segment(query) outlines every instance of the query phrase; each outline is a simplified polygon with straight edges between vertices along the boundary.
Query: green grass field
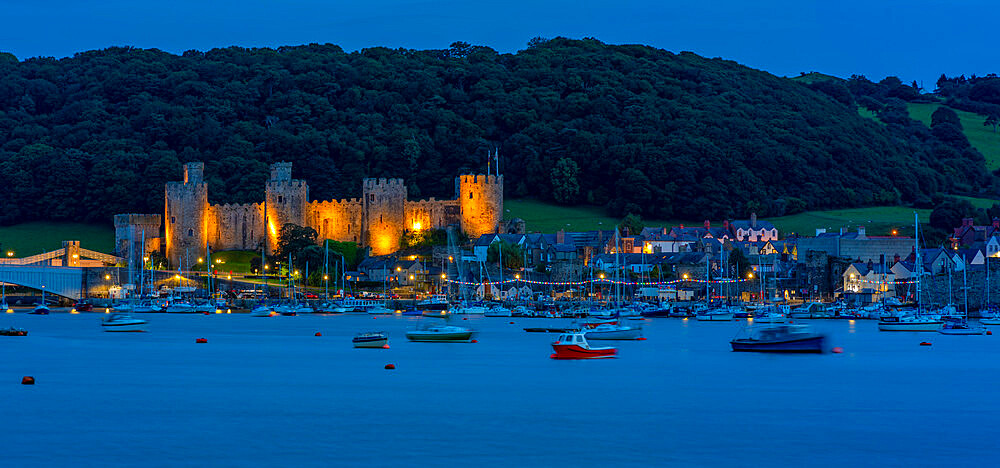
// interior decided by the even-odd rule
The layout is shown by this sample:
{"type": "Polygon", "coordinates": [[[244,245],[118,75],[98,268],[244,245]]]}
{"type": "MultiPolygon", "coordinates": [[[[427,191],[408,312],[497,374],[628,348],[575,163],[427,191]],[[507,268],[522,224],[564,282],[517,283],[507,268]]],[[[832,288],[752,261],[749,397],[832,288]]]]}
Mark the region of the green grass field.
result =
{"type": "MultiPolygon", "coordinates": [[[[515,200],[505,199],[504,204],[505,213],[504,220],[508,221],[515,218],[520,218],[525,221],[529,232],[538,232],[553,233],[561,229],[569,231],[582,231],[604,229],[612,229],[621,220],[609,216],[603,207],[582,205],[574,206],[564,206],[528,199],[519,199],[515,200]]],[[[674,225],[680,223],[690,224],[690,222],[679,221],[649,220],[644,220],[645,225],[674,225]]]]}
{"type": "Polygon", "coordinates": [[[234,273],[252,273],[250,265],[252,259],[261,257],[260,252],[252,251],[221,251],[217,252],[213,252],[211,260],[215,264],[215,268],[220,274],[232,271],[234,273]]]}
{"type": "Polygon", "coordinates": [[[0,226],[0,248],[5,256],[8,251],[12,251],[16,257],[24,257],[62,248],[62,240],[79,240],[83,248],[106,253],[113,253],[115,235],[113,226],[75,223],[37,222],[31,222],[8,226],[0,226]]]}
{"type": "MultiPolygon", "coordinates": [[[[987,168],[991,171],[1000,168],[1000,133],[994,133],[992,126],[983,126],[985,116],[955,109],[959,117],[965,134],[971,144],[985,156],[987,168]]],[[[909,103],[908,110],[911,118],[922,122],[929,127],[931,122],[931,114],[943,104],[933,103],[909,103]]]]}

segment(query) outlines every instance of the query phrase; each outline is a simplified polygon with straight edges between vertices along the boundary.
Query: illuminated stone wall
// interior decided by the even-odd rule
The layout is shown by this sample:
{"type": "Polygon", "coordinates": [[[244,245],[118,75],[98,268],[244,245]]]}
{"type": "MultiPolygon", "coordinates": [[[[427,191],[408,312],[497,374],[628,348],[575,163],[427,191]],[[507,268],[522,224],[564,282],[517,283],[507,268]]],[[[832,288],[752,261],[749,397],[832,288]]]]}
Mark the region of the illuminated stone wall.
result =
{"type": "Polygon", "coordinates": [[[157,214],[120,214],[114,216],[114,223],[116,231],[115,252],[116,256],[127,258],[131,247],[133,255],[141,253],[143,246],[143,236],[145,236],[145,253],[160,251],[161,242],[160,231],[162,224],[162,216],[157,214]]]}
{"type": "Polygon", "coordinates": [[[405,231],[419,231],[429,229],[443,229],[452,224],[460,224],[460,207],[457,200],[438,200],[431,198],[427,200],[413,201],[407,201],[404,206],[405,216],[404,227],[405,231]]]}
{"type": "Polygon", "coordinates": [[[458,202],[461,208],[461,229],[473,239],[477,238],[484,234],[497,232],[501,223],[503,212],[503,176],[488,175],[460,175],[456,180],[458,202]]]}
{"type": "Polygon", "coordinates": [[[391,253],[397,250],[404,230],[405,214],[405,203],[407,196],[407,190],[402,179],[372,179],[363,179],[363,190],[365,245],[370,247],[373,255],[382,255],[391,253]]]}
{"type": "Polygon", "coordinates": [[[314,201],[308,204],[308,225],[317,231],[319,240],[329,239],[344,242],[356,242],[360,245],[364,240],[363,225],[363,203],[361,199],[353,198],[352,199],[325,201],[314,201]]]}
{"type": "Polygon", "coordinates": [[[262,247],[264,239],[264,227],[263,206],[262,202],[254,204],[235,204],[213,205],[209,206],[207,214],[207,234],[209,242],[213,250],[257,250],[262,247]]]}

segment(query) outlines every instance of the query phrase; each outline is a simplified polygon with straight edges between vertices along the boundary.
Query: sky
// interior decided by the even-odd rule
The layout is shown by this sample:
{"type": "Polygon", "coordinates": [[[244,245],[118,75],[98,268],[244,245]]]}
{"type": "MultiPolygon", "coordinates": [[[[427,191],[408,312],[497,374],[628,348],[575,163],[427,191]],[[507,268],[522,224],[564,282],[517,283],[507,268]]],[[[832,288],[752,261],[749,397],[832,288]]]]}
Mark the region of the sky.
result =
{"type": "Polygon", "coordinates": [[[611,44],[645,44],[675,52],[690,51],[709,57],[723,57],[785,77],[813,71],[844,77],[860,73],[875,81],[892,74],[907,82],[916,80],[931,92],[939,75],[1000,73],[1000,43],[993,27],[1000,12],[1000,3],[976,0],[870,0],[782,1],[756,0],[622,0],[614,1],[568,0],[501,1],[333,0],[215,0],[132,1],[118,0],[48,0],[43,2],[0,0],[0,51],[10,52],[21,59],[39,56],[66,57],[80,51],[127,45],[176,53],[230,46],[267,47],[313,43],[334,43],[349,51],[375,46],[446,49],[455,40],[488,46],[502,52],[516,52],[534,37],[592,37],[611,44]]]}

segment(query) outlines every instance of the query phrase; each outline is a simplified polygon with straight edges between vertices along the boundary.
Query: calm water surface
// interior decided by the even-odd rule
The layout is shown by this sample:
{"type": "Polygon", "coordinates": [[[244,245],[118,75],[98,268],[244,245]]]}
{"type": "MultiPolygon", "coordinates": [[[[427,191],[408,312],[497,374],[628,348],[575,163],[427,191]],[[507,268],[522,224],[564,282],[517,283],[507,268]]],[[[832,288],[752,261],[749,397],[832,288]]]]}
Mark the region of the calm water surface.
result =
{"type": "Polygon", "coordinates": [[[21,313],[0,315],[0,328],[14,325],[29,328],[29,337],[0,337],[0,415],[2,466],[257,466],[627,466],[848,466],[852,465],[995,466],[1000,458],[1000,329],[996,336],[944,336],[933,333],[879,333],[873,321],[814,321],[845,353],[803,356],[732,353],[727,344],[742,324],[663,319],[644,322],[647,341],[618,343],[618,360],[557,361],[548,358],[553,335],[522,332],[524,327],[568,324],[568,320],[475,317],[459,323],[479,329],[478,344],[408,343],[403,333],[419,319],[410,317],[316,316],[257,318],[244,315],[148,315],[149,334],[102,333],[99,314],[32,316],[21,313]],[[353,349],[349,339],[359,331],[388,331],[391,350],[353,349]],[[19,385],[24,374],[37,378],[36,386],[19,385]]]}

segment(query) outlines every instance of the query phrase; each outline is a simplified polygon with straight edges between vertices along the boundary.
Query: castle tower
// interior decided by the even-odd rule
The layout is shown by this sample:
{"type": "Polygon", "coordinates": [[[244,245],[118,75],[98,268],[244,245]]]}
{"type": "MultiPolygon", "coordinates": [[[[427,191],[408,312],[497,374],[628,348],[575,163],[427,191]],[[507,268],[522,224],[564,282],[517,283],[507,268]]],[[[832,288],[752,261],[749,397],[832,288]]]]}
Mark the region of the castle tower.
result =
{"type": "Polygon", "coordinates": [[[456,178],[456,190],[461,212],[461,228],[471,239],[475,239],[484,234],[498,232],[503,217],[503,176],[477,174],[479,175],[462,175],[456,178]]]}
{"type": "Polygon", "coordinates": [[[308,186],[304,180],[291,179],[292,162],[281,162],[270,165],[271,173],[270,179],[266,184],[267,227],[268,243],[269,250],[273,250],[277,244],[278,235],[283,225],[289,223],[301,226],[307,226],[307,220],[308,186]]]}
{"type": "Polygon", "coordinates": [[[363,181],[364,242],[366,246],[370,247],[373,255],[383,255],[391,253],[397,250],[404,231],[405,215],[405,204],[407,197],[407,189],[402,179],[378,179],[370,178],[363,181]]]}
{"type": "Polygon", "coordinates": [[[133,255],[143,255],[160,250],[160,241],[161,215],[155,214],[119,214],[114,216],[114,222],[116,233],[115,252],[118,257],[128,258],[130,249],[133,255]],[[145,252],[141,251],[145,243],[145,252]],[[142,241],[145,234],[145,242],[142,241]]]}
{"type": "Polygon", "coordinates": [[[203,181],[204,164],[199,162],[185,164],[183,182],[167,182],[165,192],[165,220],[166,255],[172,267],[190,268],[197,258],[204,255],[208,224],[208,216],[207,184],[203,181]]]}

